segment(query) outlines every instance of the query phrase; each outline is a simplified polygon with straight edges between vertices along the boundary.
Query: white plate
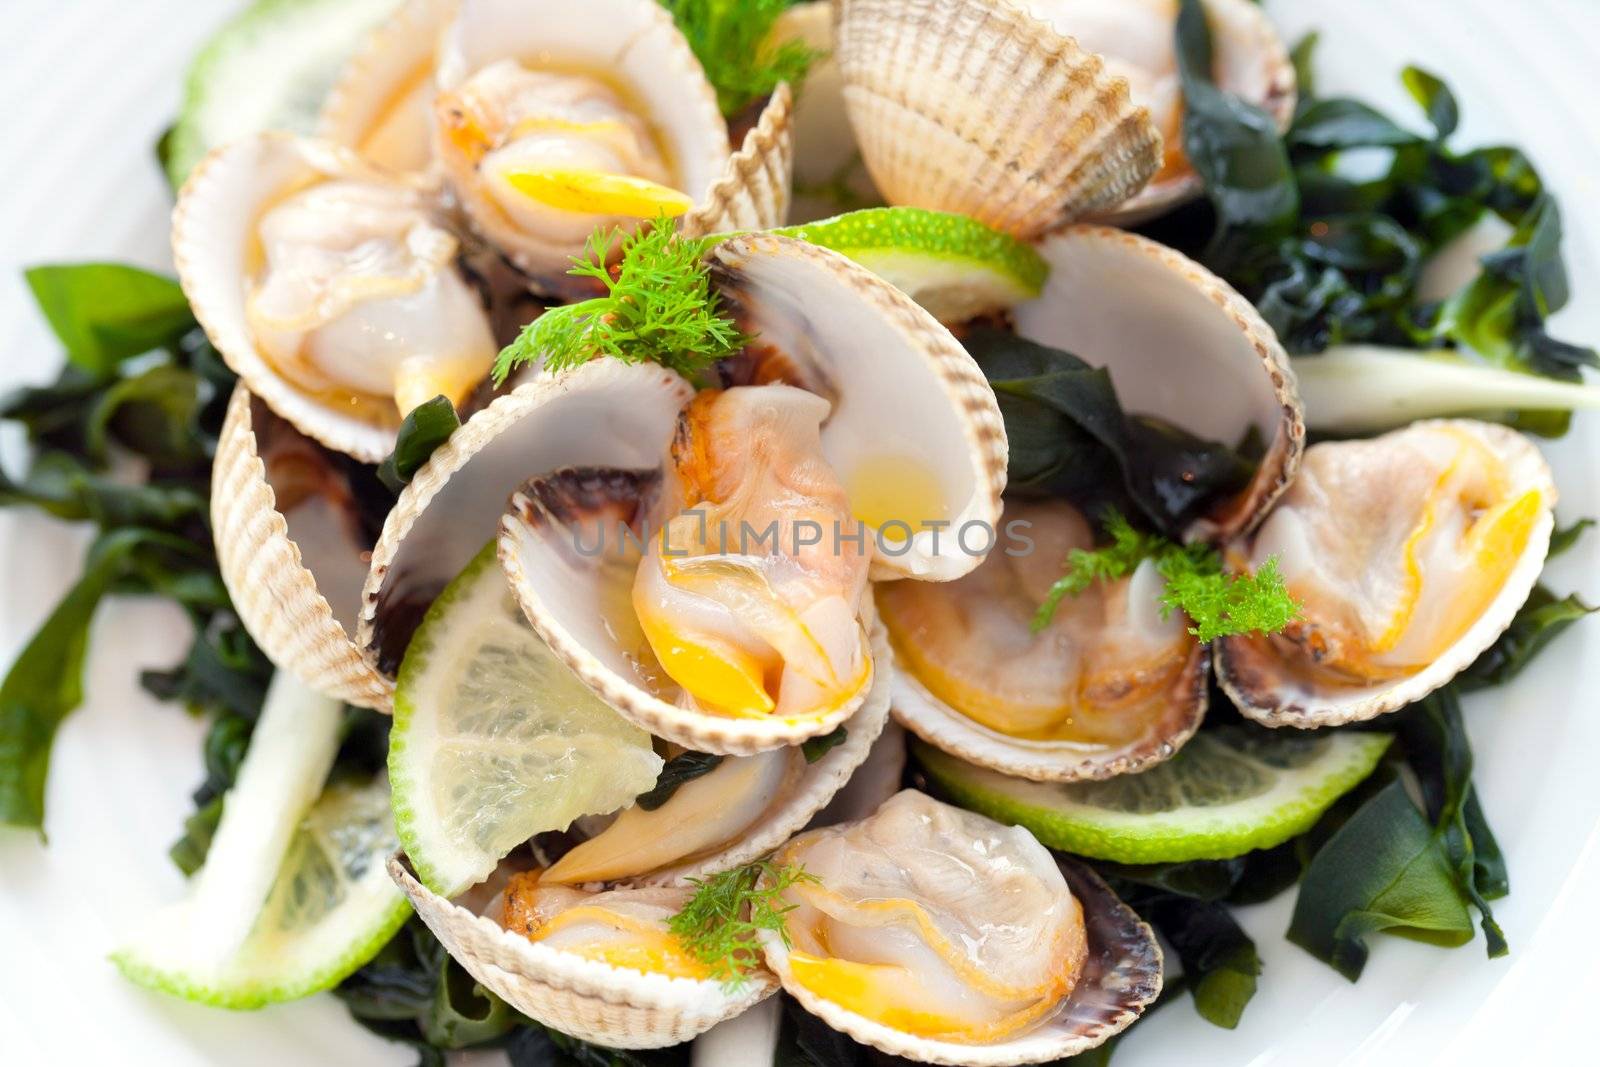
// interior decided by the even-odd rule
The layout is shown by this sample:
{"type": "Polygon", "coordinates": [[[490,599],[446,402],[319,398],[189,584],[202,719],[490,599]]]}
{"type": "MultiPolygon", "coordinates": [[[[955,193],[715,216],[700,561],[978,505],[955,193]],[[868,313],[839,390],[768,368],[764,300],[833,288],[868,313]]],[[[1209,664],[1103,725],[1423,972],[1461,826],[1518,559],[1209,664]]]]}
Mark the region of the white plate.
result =
{"type": "MultiPolygon", "coordinates": [[[[1450,952],[1378,936],[1365,977],[1353,986],[1283,939],[1293,894],[1244,914],[1266,963],[1259,992],[1233,1033],[1207,1026],[1182,1001],[1164,1009],[1124,1041],[1117,1063],[1258,1064],[1510,1062],[1590,1048],[1585,990],[1600,987],[1600,769],[1600,624],[1570,631],[1517,685],[1472,698],[1468,708],[1485,807],[1508,856],[1514,892],[1496,908],[1513,948],[1509,959],[1486,961],[1481,941],[1450,952]]],[[[239,1016],[142,992],[122,981],[104,955],[140,916],[179,893],[183,881],[166,857],[199,779],[199,724],[137,690],[137,669],[174,663],[188,646],[187,626],[175,610],[126,600],[103,608],[94,628],[85,705],[61,729],[48,789],[48,848],[31,835],[0,830],[0,1062],[11,1064],[405,1064],[415,1057],[358,1031],[331,996],[239,1016]]],[[[228,7],[182,0],[7,0],[0,18],[0,321],[0,387],[51,378],[59,349],[33,310],[18,270],[28,263],[105,258],[165,268],[167,193],[149,149],[175,107],[183,64],[228,7]]],[[[1460,144],[1509,139],[1527,147],[1566,208],[1567,249],[1576,302],[1555,321],[1558,335],[1600,342],[1600,113],[1591,105],[1600,44],[1600,8],[1591,0],[1283,0],[1268,7],[1290,38],[1320,26],[1324,90],[1353,92],[1389,108],[1405,107],[1395,76],[1411,60],[1444,75],[1460,95],[1466,118],[1460,144]]],[[[81,537],[47,519],[0,516],[0,662],[8,663],[78,572],[81,537]]],[[[1600,426],[1592,419],[1548,451],[1563,493],[1562,518],[1600,514],[1600,426]]],[[[1600,599],[1600,536],[1593,535],[1551,570],[1552,585],[1600,599]]],[[[6,436],[3,457],[15,470],[20,442],[6,436]]]]}

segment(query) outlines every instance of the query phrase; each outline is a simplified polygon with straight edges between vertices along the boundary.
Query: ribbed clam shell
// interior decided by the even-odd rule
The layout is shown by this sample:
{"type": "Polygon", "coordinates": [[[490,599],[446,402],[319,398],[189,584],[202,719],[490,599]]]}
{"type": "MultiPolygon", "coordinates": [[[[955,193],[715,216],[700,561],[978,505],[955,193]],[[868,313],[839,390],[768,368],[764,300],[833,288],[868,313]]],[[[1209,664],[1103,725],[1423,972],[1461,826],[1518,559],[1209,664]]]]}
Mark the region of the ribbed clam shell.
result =
{"type": "Polygon", "coordinates": [[[889,202],[963,213],[1018,236],[1031,237],[1082,216],[1111,209],[1139,191],[1160,165],[1161,139],[1146,110],[1131,103],[1126,81],[1106,75],[1103,61],[1006,0],[841,0],[836,53],[845,81],[845,101],[861,152],[877,187],[889,202]]]}
{"type": "Polygon", "coordinates": [[[884,802],[901,790],[908,760],[906,731],[890,717],[865,760],[833,798],[810,822],[809,827],[818,827],[863,819],[870,815],[884,802]]]}
{"type": "Polygon", "coordinates": [[[1075,743],[1018,739],[988,728],[938,699],[911,671],[897,667],[892,708],[896,720],[930,744],[961,759],[1011,776],[1044,782],[1061,782],[1107,778],[1139,771],[1172,757],[1200,726],[1207,709],[1210,650],[1194,642],[1186,667],[1161,715],[1140,740],[1114,749],[1075,743]]]}
{"type": "Polygon", "coordinates": [[[572,464],[639,469],[658,465],[675,426],[678,412],[694,391],[681,377],[656,365],[628,365],[603,358],[557,378],[541,376],[501,396],[473,416],[417,471],[392,508],[374,550],[355,632],[358,646],[379,671],[392,677],[423,612],[443,588],[495,536],[509,496],[527,478],[572,464]]]}
{"type": "Polygon", "coordinates": [[[370,166],[346,148],[270,131],[215,150],[196,167],[179,195],[172,222],[172,251],[180,281],[200,324],[227,364],[253,393],[303,433],[331,449],[374,464],[392,451],[396,428],[378,426],[304,392],[283,377],[257,349],[246,315],[245,272],[260,215],[285,193],[314,178],[372,173],[370,166]]]}
{"type": "Polygon", "coordinates": [[[1539,488],[1546,502],[1531,531],[1526,547],[1488,608],[1444,654],[1419,672],[1397,680],[1364,687],[1325,688],[1301,685],[1288,678],[1275,657],[1244,638],[1222,638],[1217,649],[1217,682],[1245,716],[1267,726],[1313,728],[1369,720],[1422,699],[1471,665],[1509,626],[1537,582],[1549,550],[1557,492],[1550,469],[1537,448],[1520,433],[1503,426],[1466,420],[1428,420],[1411,424],[1415,427],[1452,426],[1480,435],[1508,464],[1513,482],[1524,489],[1539,488]]]}
{"type": "Polygon", "coordinates": [[[1194,522],[1189,537],[1223,540],[1254,528],[1295,476],[1305,447],[1304,414],[1295,379],[1283,347],[1257,310],[1228,284],[1188,257],[1146,238],[1107,227],[1079,225],[1048,237],[1038,247],[1051,269],[1041,296],[1013,309],[1019,335],[1066,351],[1109,370],[1122,405],[1128,413],[1158,416],[1198,436],[1233,445],[1254,428],[1266,448],[1256,474],[1246,489],[1217,511],[1194,522]]]}
{"type": "Polygon", "coordinates": [[[802,829],[849,784],[870,756],[888,721],[891,670],[886,666],[892,661],[886,631],[880,622],[872,631],[872,652],[878,668],[868,695],[859,709],[844,723],[846,739],[813,764],[808,764],[799,781],[780,806],[744,833],[740,840],[717,854],[658,871],[633,881],[643,885],[686,885],[689,880],[745,864],[771,851],[802,829]]]}
{"type": "MultiPolygon", "coordinates": [[[[1295,113],[1297,82],[1294,65],[1285,43],[1259,4],[1249,0],[1205,0],[1212,27],[1215,64],[1214,74],[1220,87],[1268,111],[1280,130],[1287,129],[1295,113]]],[[[1111,211],[1096,214],[1095,219],[1110,225],[1133,226],[1158,216],[1202,194],[1204,182],[1189,168],[1179,174],[1153,177],[1143,189],[1111,211]]]]}
{"type": "Polygon", "coordinates": [[[764,971],[754,975],[740,993],[730,994],[714,981],[670,977],[611,966],[535,943],[507,931],[495,922],[429,891],[415,877],[399,853],[388,860],[388,871],[445,949],[474,977],[516,1009],[543,1024],[586,1041],[614,1048],[654,1048],[686,1042],[721,1021],[736,1015],[775,992],[776,984],[764,971]]]}
{"type": "Polygon", "coordinates": [[[364,43],[348,61],[323,102],[316,134],[324,140],[362,152],[377,164],[395,169],[423,169],[431,158],[431,88],[436,47],[440,33],[457,7],[458,0],[410,0],[371,32],[364,43]],[[404,159],[369,143],[369,138],[396,107],[413,106],[417,112],[407,120],[416,141],[405,146],[414,156],[404,159]],[[423,99],[408,99],[419,87],[423,99]]]}
{"type": "Polygon", "coordinates": [[[822,431],[824,453],[847,484],[861,454],[894,447],[927,464],[948,489],[950,524],[942,539],[932,530],[917,531],[904,551],[875,555],[872,576],[952,580],[975,568],[983,556],[963,550],[953,533],[972,523],[996,529],[1006,477],[1007,445],[1004,424],[991,389],[978,366],[949,331],[909,297],[868,270],[834,252],[795,239],[769,234],[746,234],[721,243],[710,253],[714,282],[745,331],[791,355],[811,354],[816,366],[801,369],[799,384],[827,395],[836,405],[822,431]]]}
{"type": "Polygon", "coordinates": [[[696,207],[679,221],[679,232],[694,237],[737,230],[771,228],[782,224],[788,217],[795,155],[792,92],[786,82],[774,89],[757,122],[745,135],[742,145],[696,207]]]}
{"type": "Polygon", "coordinates": [[[310,688],[353,704],[390,712],[393,684],[367,664],[319,588],[316,578],[303,559],[301,546],[289,537],[287,518],[277,510],[275,495],[258,449],[250,392],[242,385],[235,388],[220,435],[212,473],[211,516],[219,569],[236,610],[247,631],[277,667],[290,671],[310,688]]]}
{"type": "Polygon", "coordinates": [[[1053,1061],[1092,1049],[1129,1027],[1158,996],[1162,986],[1162,953],[1152,930],[1088,867],[1060,855],[1057,860],[1074,896],[1082,905],[1089,951],[1078,983],[1057,1012],[1029,1030],[1007,1040],[983,1044],[966,1044],[926,1039],[894,1029],[850,1011],[793,981],[788,966],[788,951],[776,935],[764,930],[761,935],[766,961],[785,988],[808,1011],[851,1038],[882,1051],[921,1062],[972,1067],[1004,1067],[1053,1061]]]}

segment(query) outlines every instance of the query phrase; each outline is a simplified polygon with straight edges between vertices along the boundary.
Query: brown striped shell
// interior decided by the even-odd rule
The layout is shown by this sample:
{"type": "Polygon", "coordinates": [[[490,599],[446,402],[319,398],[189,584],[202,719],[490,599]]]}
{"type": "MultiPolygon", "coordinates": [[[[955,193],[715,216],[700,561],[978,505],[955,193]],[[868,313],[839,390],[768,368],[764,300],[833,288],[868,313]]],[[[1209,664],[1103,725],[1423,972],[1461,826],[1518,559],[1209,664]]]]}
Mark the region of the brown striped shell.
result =
{"type": "Polygon", "coordinates": [[[371,668],[354,643],[346,626],[353,624],[360,573],[366,570],[359,545],[343,541],[296,541],[296,523],[279,510],[278,496],[263,455],[276,439],[289,438],[291,446],[313,451],[315,447],[240,385],[235,388],[220,435],[212,473],[211,516],[219,568],[241,622],[271,660],[314,690],[360,706],[390,711],[394,683],[371,668]]]}
{"type": "Polygon", "coordinates": [[[1071,220],[1113,209],[1140,190],[1160,165],[1161,139],[1146,110],[1131,102],[1126,81],[1106,75],[1103,61],[1007,0],[840,0],[836,47],[850,120],[873,182],[890,203],[964,213],[1016,236],[1034,237],[1071,220]]]}

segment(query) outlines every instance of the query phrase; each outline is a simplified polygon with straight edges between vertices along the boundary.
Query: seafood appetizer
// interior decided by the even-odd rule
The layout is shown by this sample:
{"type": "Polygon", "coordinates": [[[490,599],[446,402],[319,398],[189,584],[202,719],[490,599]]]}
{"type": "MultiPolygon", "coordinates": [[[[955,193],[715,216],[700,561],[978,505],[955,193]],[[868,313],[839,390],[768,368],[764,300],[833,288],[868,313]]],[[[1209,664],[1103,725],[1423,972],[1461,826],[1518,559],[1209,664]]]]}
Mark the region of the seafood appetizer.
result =
{"type": "Polygon", "coordinates": [[[1024,828],[1007,827],[907,789],[860,822],[811,831],[793,838],[777,855],[778,862],[801,864],[809,876],[784,888],[789,943],[770,932],[762,939],[767,960],[788,991],[831,1025],[884,1051],[931,1063],[996,1064],[1042,1062],[1094,1047],[1133,1018],[1161,990],[1160,955],[1151,930],[1089,875],[1080,872],[1070,884],[1058,862],[1024,828]]]}
{"type": "Polygon", "coordinates": [[[883,1062],[1009,1067],[1101,1053],[1180,980],[1205,1021],[1235,1029],[1261,977],[1254,904],[1299,886],[1287,938],[1353,981],[1380,926],[1434,944],[1511,948],[1490,909],[1513,882],[1472,775],[1467,693],[1510,681],[1589,608],[1545,561],[1587,545],[1542,451],[1595,396],[1582,371],[1600,357],[1545,330],[1567,295],[1556,203],[1517,149],[1455,147],[1459,104],[1434,74],[1405,72],[1433,133],[1314,89],[1309,43],[1289,53],[1257,4],[1231,0],[258,0],[199,57],[162,160],[174,179],[173,280],[110,263],[36,268],[27,279],[72,362],[60,381],[4,401],[40,455],[16,480],[0,471],[0,500],[100,526],[83,574],[0,687],[0,819],[42,831],[50,742],[76,701],[94,604],[124,590],[168,597],[194,626],[190,650],[141,683],[205,716],[204,779],[171,857],[192,879],[183,897],[122,937],[110,958],[132,982],[216,1007],[247,1009],[334,989],[358,1022],[435,1062],[460,1049],[506,1050],[517,1064],[642,1062],[833,1067],[883,1062]],[[1511,235],[1458,282],[1440,283],[1437,264],[1497,225],[1511,235]],[[1350,152],[1384,159],[1353,177],[1350,152]]]}
{"type": "Polygon", "coordinates": [[[1549,468],[1525,438],[1500,426],[1456,420],[1424,422],[1368,441],[1327,442],[1308,450],[1300,477],[1253,536],[1235,547],[1244,567],[1259,566],[1268,556],[1281,561],[1287,586],[1303,605],[1300,617],[1280,634],[1228,637],[1219,649],[1219,679],[1246,715],[1269,723],[1312,727],[1374,717],[1420,699],[1470,665],[1510,623],[1536,582],[1549,546],[1556,492],[1549,468]]]}

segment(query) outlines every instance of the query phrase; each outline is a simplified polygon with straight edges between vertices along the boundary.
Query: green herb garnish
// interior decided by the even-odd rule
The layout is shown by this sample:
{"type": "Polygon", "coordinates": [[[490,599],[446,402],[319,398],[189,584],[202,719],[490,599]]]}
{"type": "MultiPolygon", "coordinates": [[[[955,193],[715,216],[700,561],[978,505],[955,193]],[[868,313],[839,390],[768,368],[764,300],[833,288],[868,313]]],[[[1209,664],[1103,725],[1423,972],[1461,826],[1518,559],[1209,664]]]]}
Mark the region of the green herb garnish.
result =
{"type": "Polygon", "coordinates": [[[398,431],[394,450],[379,466],[377,474],[380,481],[391,491],[398,494],[438,448],[443,445],[461,424],[454,406],[447,397],[440,395],[419,405],[405,416],[398,431]]]}
{"type": "Polygon", "coordinates": [[[774,45],[769,39],[774,24],[793,0],[660,0],[686,38],[717,93],[719,107],[725,116],[732,116],[756,100],[766,96],[784,81],[798,91],[811,63],[822,54],[796,40],[774,45]]]}
{"type": "Polygon", "coordinates": [[[694,751],[687,751],[673,757],[664,764],[653,787],[636,798],[636,805],[646,811],[655,811],[665,805],[682,786],[715,770],[723,761],[725,756],[694,751]]]}
{"type": "Polygon", "coordinates": [[[1253,574],[1227,575],[1215,550],[1203,545],[1179,545],[1158,536],[1137,531],[1120,512],[1109,511],[1103,524],[1111,543],[1092,550],[1074,549],[1069,555],[1066,574],[1054,583],[1030,624],[1035,634],[1048,626],[1063,599],[1078,596],[1096,582],[1117,580],[1130,574],[1146,559],[1153,559],[1167,584],[1162,596],[1163,617],[1181,609],[1194,624],[1188,630],[1204,643],[1219,637],[1253,633],[1278,633],[1299,614],[1299,605],[1286,591],[1275,557],[1267,559],[1253,574]]]}
{"type": "Polygon", "coordinates": [[[842,725],[826,734],[811,738],[802,743],[801,748],[805,759],[808,764],[814,764],[824,757],[831,750],[847,740],[848,736],[846,727],[842,725]]]}
{"type": "Polygon", "coordinates": [[[607,262],[614,232],[599,228],[589,238],[583,256],[573,257],[572,276],[593,278],[606,286],[607,294],[569,305],[551,308],[527,326],[499,355],[493,371],[495,384],[501,384],[515,367],[542,359],[545,370],[557,371],[577,366],[597,356],[610,356],[629,363],[653,361],[689,377],[731,354],[748,341],[731,318],[721,313],[719,296],[711,285],[702,242],[676,237],[676,223],[661,216],[652,226],[624,238],[614,276],[607,262]]]}
{"type": "Polygon", "coordinates": [[[782,893],[796,884],[817,881],[800,867],[764,859],[702,879],[689,880],[698,888],[680,911],[669,920],[669,928],[689,953],[709,968],[712,977],[731,991],[742,988],[761,956],[757,936],[760,931],[776,932],[786,947],[791,944],[784,917],[797,906],[782,903],[782,893]]]}

